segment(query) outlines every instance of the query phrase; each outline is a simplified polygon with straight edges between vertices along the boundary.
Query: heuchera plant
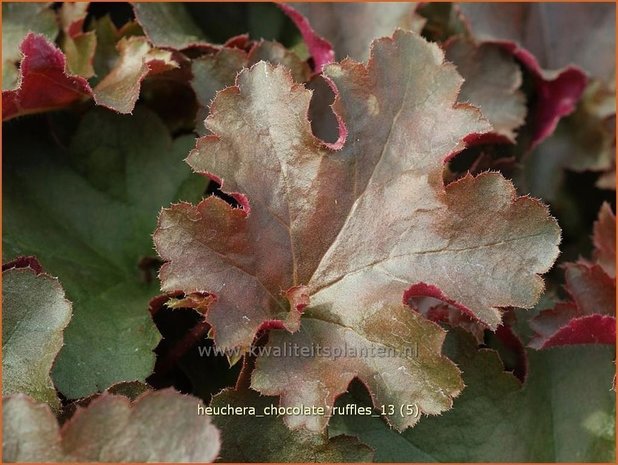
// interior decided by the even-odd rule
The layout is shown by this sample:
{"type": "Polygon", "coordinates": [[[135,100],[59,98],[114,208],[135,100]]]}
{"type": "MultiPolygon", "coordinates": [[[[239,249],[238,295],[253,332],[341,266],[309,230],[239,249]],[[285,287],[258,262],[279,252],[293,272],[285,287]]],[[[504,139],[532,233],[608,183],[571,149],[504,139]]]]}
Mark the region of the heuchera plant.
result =
{"type": "Polygon", "coordinates": [[[5,461],[313,462],[378,461],[614,461],[615,223],[615,67],[613,61],[615,6],[608,4],[307,4],[95,3],[3,3],[3,457],[5,461]]]}

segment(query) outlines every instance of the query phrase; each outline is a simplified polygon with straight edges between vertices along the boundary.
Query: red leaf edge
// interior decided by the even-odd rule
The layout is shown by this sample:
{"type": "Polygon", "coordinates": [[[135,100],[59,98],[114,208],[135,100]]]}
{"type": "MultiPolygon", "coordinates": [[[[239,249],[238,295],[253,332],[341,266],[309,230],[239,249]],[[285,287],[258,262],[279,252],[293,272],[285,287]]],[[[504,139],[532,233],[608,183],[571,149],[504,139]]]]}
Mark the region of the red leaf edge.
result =
{"type": "Polygon", "coordinates": [[[616,318],[608,315],[595,314],[574,318],[548,338],[538,335],[530,341],[529,346],[538,350],[567,345],[590,344],[606,344],[613,345],[616,341],[616,318]]]}
{"type": "Polygon", "coordinates": [[[318,35],[311,26],[308,20],[294,8],[286,4],[278,3],[277,6],[289,17],[299,30],[308,48],[310,53],[313,58],[316,72],[321,72],[324,66],[334,61],[335,57],[334,50],[330,42],[318,35]]]}
{"type": "Polygon", "coordinates": [[[454,307],[481,325],[484,325],[473,312],[466,306],[448,297],[436,286],[422,282],[419,282],[409,287],[403,294],[403,304],[410,306],[414,309],[414,305],[410,304],[411,299],[419,297],[429,297],[437,299],[454,307]]]}
{"type": "Polygon", "coordinates": [[[561,118],[573,112],[585,89],[588,82],[586,74],[579,68],[575,66],[569,66],[556,71],[547,71],[542,69],[534,55],[526,49],[513,42],[507,41],[490,41],[500,46],[514,56],[517,60],[521,62],[533,77],[537,92],[537,100],[532,111],[534,128],[530,149],[531,150],[552,134],[561,118]]]}
{"type": "Polygon", "coordinates": [[[3,121],[22,115],[36,113],[64,107],[81,99],[92,95],[92,90],[87,80],[79,76],[67,73],[66,66],[66,58],[62,51],[40,34],[29,33],[21,43],[20,48],[23,57],[20,67],[19,87],[15,89],[2,92],[2,117],[3,121]]]}
{"type": "Polygon", "coordinates": [[[41,264],[35,256],[21,256],[2,265],[2,272],[14,269],[29,268],[33,270],[37,276],[38,275],[44,273],[44,270],[41,264]]]}

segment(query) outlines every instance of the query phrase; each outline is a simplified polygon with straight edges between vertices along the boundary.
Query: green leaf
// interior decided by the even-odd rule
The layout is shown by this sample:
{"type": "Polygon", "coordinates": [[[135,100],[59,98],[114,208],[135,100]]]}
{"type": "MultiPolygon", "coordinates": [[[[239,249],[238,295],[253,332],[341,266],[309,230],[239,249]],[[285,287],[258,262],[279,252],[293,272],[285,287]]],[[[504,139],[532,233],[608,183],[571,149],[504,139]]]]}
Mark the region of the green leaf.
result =
{"type": "Polygon", "coordinates": [[[210,3],[206,2],[162,3],[151,3],[135,2],[133,6],[136,18],[153,46],[180,50],[196,46],[214,49],[213,44],[221,44],[234,37],[246,34],[252,39],[277,40],[287,47],[298,44],[300,37],[298,30],[293,23],[275,4],[263,3],[210,3]]]}
{"type": "Polygon", "coordinates": [[[54,40],[58,33],[59,29],[53,10],[49,7],[49,3],[6,3],[2,3],[2,43],[3,77],[2,90],[15,89],[19,73],[17,66],[21,58],[19,46],[26,35],[30,32],[40,33],[50,40],[54,40]]]}
{"type": "MultiPolygon", "coordinates": [[[[375,449],[377,461],[514,462],[566,462],[614,461],[614,393],[610,390],[614,367],[612,362],[614,355],[613,348],[598,346],[581,346],[548,350],[541,353],[529,352],[529,376],[523,388],[512,374],[504,372],[498,356],[495,352],[485,349],[478,350],[470,337],[460,332],[450,332],[445,345],[445,352],[462,370],[466,387],[460,397],[456,399],[452,410],[439,417],[427,418],[413,429],[401,434],[394,432],[381,420],[369,417],[335,417],[331,422],[330,435],[347,434],[355,435],[375,449]]],[[[339,400],[369,403],[359,397],[339,400]]]]}
{"type": "Polygon", "coordinates": [[[373,451],[355,438],[344,436],[339,436],[330,440],[322,436],[299,431],[291,431],[277,415],[264,415],[265,409],[278,405],[278,398],[261,396],[257,392],[247,389],[238,391],[227,389],[215,396],[210,405],[216,411],[246,408],[247,415],[215,415],[213,419],[216,426],[220,429],[224,438],[221,453],[221,461],[228,462],[367,462],[372,460],[373,451]],[[255,440],[256,431],[265,432],[260,440],[255,440]],[[254,416],[250,412],[250,408],[256,409],[254,416]]]}
{"type": "Polygon", "coordinates": [[[92,64],[94,69],[95,75],[91,80],[92,85],[96,85],[100,81],[109,73],[118,59],[119,55],[116,49],[116,44],[119,39],[117,30],[109,15],[106,15],[93,22],[93,29],[97,38],[97,44],[92,64]]]}
{"type": "Polygon", "coordinates": [[[65,332],[65,344],[54,367],[52,376],[59,390],[68,398],[83,397],[122,381],[143,380],[151,373],[154,361],[152,350],[160,339],[147,309],[149,299],[158,292],[158,287],[138,265],[143,258],[154,255],[151,238],[160,206],[178,199],[179,192],[193,192],[200,196],[205,181],[190,178],[189,171],[181,161],[193,143],[192,137],[181,137],[173,141],[158,117],[139,107],[133,117],[124,117],[102,109],[95,109],[84,116],[68,148],[59,147],[49,135],[39,119],[20,120],[7,128],[4,144],[4,260],[21,255],[36,255],[49,273],[59,277],[74,305],[74,317],[65,332]]]}
{"type": "Polygon", "coordinates": [[[50,376],[50,372],[55,359],[63,344],[63,331],[71,319],[71,303],[65,299],[65,294],[58,280],[46,274],[38,274],[32,267],[6,269],[2,274],[2,333],[3,343],[2,376],[4,396],[16,393],[25,393],[37,400],[48,404],[55,410],[59,410],[60,404],[50,376]]]}
{"type": "Polygon", "coordinates": [[[60,429],[49,409],[36,403],[26,396],[18,395],[4,399],[3,424],[3,461],[150,462],[212,462],[217,456],[220,446],[219,432],[212,424],[209,417],[196,415],[197,399],[169,390],[145,393],[133,402],[125,397],[106,393],[91,402],[86,408],[77,410],[74,416],[60,429]]]}
{"type": "Polygon", "coordinates": [[[144,30],[151,43],[157,47],[165,47],[177,49],[183,49],[195,45],[207,45],[208,40],[203,32],[194,21],[184,5],[180,3],[154,3],[150,4],[142,3],[133,3],[134,10],[136,18],[144,30]]]}

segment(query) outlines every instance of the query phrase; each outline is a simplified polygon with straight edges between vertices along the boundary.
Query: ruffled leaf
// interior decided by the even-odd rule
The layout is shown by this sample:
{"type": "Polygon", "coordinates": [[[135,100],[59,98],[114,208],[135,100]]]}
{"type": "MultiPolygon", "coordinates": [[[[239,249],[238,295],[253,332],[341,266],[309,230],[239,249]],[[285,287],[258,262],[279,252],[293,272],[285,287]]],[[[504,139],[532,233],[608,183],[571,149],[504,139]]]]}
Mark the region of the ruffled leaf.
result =
{"type": "Polygon", "coordinates": [[[540,65],[546,69],[556,69],[575,64],[596,78],[614,81],[615,65],[614,55],[615,43],[615,5],[611,4],[556,3],[552,4],[534,3],[515,3],[507,5],[500,5],[493,3],[460,3],[459,7],[470,24],[475,36],[481,41],[509,41],[517,43],[526,49],[537,58],[540,65]]]}
{"type": "Polygon", "coordinates": [[[458,38],[447,43],[445,47],[446,58],[457,66],[457,70],[465,80],[459,96],[459,101],[469,103],[479,108],[493,126],[494,137],[513,143],[516,137],[516,130],[524,124],[527,110],[525,96],[520,89],[522,82],[522,72],[512,56],[498,46],[491,44],[476,45],[468,39],[458,38]]]}
{"type": "MultiPolygon", "coordinates": [[[[164,292],[211,293],[217,297],[206,316],[218,345],[229,350],[247,350],[260,328],[283,328],[289,331],[272,331],[268,347],[324,345],[332,347],[351,346],[363,353],[385,347],[402,354],[404,348],[418,345],[418,354],[380,359],[347,356],[337,361],[322,357],[296,358],[259,357],[251,386],[266,395],[281,395],[281,405],[330,405],[355,376],[368,384],[378,403],[418,404],[419,411],[434,415],[448,409],[462,387],[456,368],[440,354],[444,332],[401,303],[405,291],[413,283],[426,283],[495,329],[501,321],[499,307],[513,305],[533,307],[544,285],[538,274],[546,271],[558,255],[559,227],[538,201],[516,197],[512,185],[497,174],[467,177],[445,187],[442,180],[443,163],[472,139],[491,129],[476,109],[455,102],[462,79],[445,60],[439,48],[410,33],[398,31],[393,38],[376,41],[367,66],[349,60],[324,68],[339,92],[334,108],[346,124],[347,142],[327,145],[314,137],[307,117],[311,95],[282,68],[260,63],[240,73],[235,86],[218,93],[205,124],[214,135],[201,138],[187,160],[194,170],[215,180],[241,204],[238,209],[213,196],[196,205],[180,204],[162,211],[154,238],[158,252],[166,262],[159,272],[164,292]],[[306,308],[300,333],[300,314],[306,308]]],[[[286,417],[287,426],[319,431],[329,422],[327,417],[286,417]]],[[[388,416],[398,430],[415,424],[419,417],[388,416]]]]}
{"type": "Polygon", "coordinates": [[[94,90],[94,98],[96,103],[123,114],[132,113],[140,94],[141,82],[148,75],[179,67],[178,63],[172,59],[171,52],[153,48],[149,44],[146,38],[142,36],[123,38],[118,42],[117,47],[119,54],[119,58],[115,65],[110,71],[97,85],[94,90]]]}
{"type": "Polygon", "coordinates": [[[332,62],[335,58],[335,54],[331,44],[326,40],[315,32],[312,26],[307,18],[294,8],[283,3],[278,5],[284,13],[289,17],[299,30],[308,49],[313,59],[315,68],[318,72],[322,71],[324,66],[332,62]]]}
{"type": "Polygon", "coordinates": [[[63,344],[63,332],[71,318],[71,304],[65,297],[64,291],[58,280],[42,272],[40,264],[32,257],[22,258],[4,265],[2,275],[2,319],[3,341],[2,375],[3,396],[19,393],[27,394],[37,401],[47,403],[55,410],[60,409],[60,403],[50,375],[53,363],[63,344]]]}
{"type": "Polygon", "coordinates": [[[557,303],[554,308],[542,311],[529,324],[536,333],[529,345],[536,349],[575,344],[615,344],[616,336],[616,304],[615,251],[615,216],[608,204],[604,203],[600,210],[598,218],[594,225],[593,241],[595,249],[593,263],[581,260],[577,263],[568,263],[564,264],[565,276],[565,288],[571,300],[557,303]]]}
{"type": "Polygon", "coordinates": [[[212,424],[209,417],[195,415],[200,400],[168,390],[145,393],[133,402],[123,396],[105,393],[93,401],[85,408],[78,409],[71,419],[60,428],[49,409],[24,395],[17,395],[5,398],[3,404],[3,460],[10,462],[213,462],[217,457],[220,446],[219,432],[212,424]]]}
{"type": "Polygon", "coordinates": [[[3,113],[3,121],[22,115],[47,111],[64,107],[88,97],[93,93],[86,79],[76,75],[72,75],[67,72],[65,55],[43,36],[29,33],[21,44],[20,49],[23,55],[19,70],[20,74],[18,88],[2,92],[3,113]]]}
{"type": "Polygon", "coordinates": [[[300,83],[308,80],[310,76],[310,69],[307,63],[300,60],[297,55],[276,42],[261,41],[252,45],[248,52],[238,48],[224,47],[215,53],[200,57],[192,61],[191,68],[193,76],[191,84],[201,108],[198,117],[197,131],[200,135],[204,133],[203,121],[207,114],[207,110],[215,96],[216,92],[234,84],[236,76],[243,68],[251,66],[261,60],[276,64],[280,64],[289,68],[295,81],[300,83]]]}
{"type": "MultiPolygon", "coordinates": [[[[537,36],[525,34],[529,27],[529,22],[536,20],[545,21],[543,13],[544,5],[511,4],[504,7],[493,4],[463,3],[458,5],[464,15],[464,23],[469,27],[471,35],[479,42],[498,44],[520,61],[532,77],[536,92],[536,99],[531,112],[533,131],[530,143],[533,148],[552,134],[561,118],[572,113],[585,88],[587,81],[586,75],[578,67],[569,65],[573,60],[557,65],[546,61],[545,57],[552,52],[535,48],[530,50],[530,40],[538,39],[544,43],[544,39],[537,36]],[[545,70],[544,66],[553,70],[545,70]],[[534,16],[538,12],[540,16],[534,16]]],[[[562,39],[564,30],[556,30],[562,39]]],[[[533,27],[540,32],[541,27],[537,24],[533,27]]],[[[551,29],[548,25],[542,30],[551,29]]]]}
{"type": "Polygon", "coordinates": [[[558,303],[553,309],[543,311],[529,323],[536,334],[529,345],[536,349],[542,349],[558,346],[576,344],[614,344],[616,339],[615,298],[616,291],[614,278],[609,277],[599,265],[575,264],[565,264],[565,288],[571,297],[571,301],[558,303]]]}

